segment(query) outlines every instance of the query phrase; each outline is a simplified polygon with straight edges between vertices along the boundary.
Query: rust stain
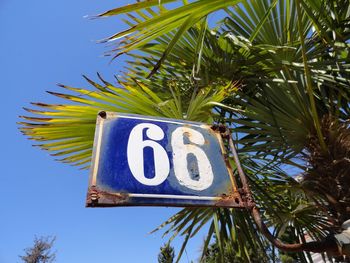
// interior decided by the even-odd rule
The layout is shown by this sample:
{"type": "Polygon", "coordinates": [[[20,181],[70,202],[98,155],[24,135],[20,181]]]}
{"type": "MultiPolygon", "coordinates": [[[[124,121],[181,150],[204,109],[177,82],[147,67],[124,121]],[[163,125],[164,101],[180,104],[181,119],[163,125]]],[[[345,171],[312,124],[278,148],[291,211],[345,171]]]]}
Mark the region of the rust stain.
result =
{"type": "Polygon", "coordinates": [[[88,191],[87,199],[86,202],[86,206],[88,207],[103,206],[109,206],[122,203],[128,200],[128,194],[124,193],[110,193],[106,191],[101,190],[95,186],[91,186],[88,191]],[[103,205],[107,203],[111,205],[103,205]]]}
{"type": "Polygon", "coordinates": [[[238,191],[235,191],[229,194],[223,194],[221,195],[221,199],[215,203],[216,206],[221,207],[226,207],[243,208],[241,209],[246,208],[246,204],[243,201],[238,191]]]}
{"type": "Polygon", "coordinates": [[[237,183],[234,177],[232,166],[230,164],[226,148],[224,146],[223,140],[229,140],[230,136],[229,130],[225,125],[221,124],[215,124],[210,127],[210,128],[215,135],[221,143],[220,144],[221,150],[230,178],[234,192],[237,192],[238,188],[237,183]]]}
{"type": "Polygon", "coordinates": [[[89,187],[87,195],[86,206],[94,206],[98,204],[98,201],[100,197],[99,194],[98,188],[94,185],[90,186],[92,187],[89,187]]]}

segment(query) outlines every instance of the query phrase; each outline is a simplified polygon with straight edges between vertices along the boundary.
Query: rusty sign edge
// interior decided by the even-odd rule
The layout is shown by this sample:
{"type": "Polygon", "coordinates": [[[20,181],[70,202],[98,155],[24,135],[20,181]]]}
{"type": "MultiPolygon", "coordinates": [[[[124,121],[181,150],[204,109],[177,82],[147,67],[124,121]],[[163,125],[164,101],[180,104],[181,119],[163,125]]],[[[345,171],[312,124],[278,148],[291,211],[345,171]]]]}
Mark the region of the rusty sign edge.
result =
{"type": "Polygon", "coordinates": [[[245,207],[235,181],[232,170],[228,161],[227,160],[223,139],[220,135],[220,133],[212,129],[210,125],[204,123],[181,120],[177,120],[161,117],[146,116],[134,114],[126,114],[122,113],[101,111],[97,115],[94,139],[93,153],[92,157],[88,191],[86,202],[86,207],[103,207],[126,206],[162,206],[185,207],[228,207],[243,208],[245,207]],[[109,192],[102,190],[97,187],[97,175],[99,167],[101,144],[103,133],[104,121],[108,119],[115,119],[120,117],[128,119],[135,119],[140,120],[170,123],[180,125],[186,125],[196,126],[207,130],[211,133],[214,133],[220,146],[221,153],[224,159],[231,183],[233,188],[233,192],[229,196],[225,195],[218,196],[170,195],[163,194],[159,195],[155,194],[123,193],[113,192],[109,192]],[[211,200],[216,202],[208,205],[199,204],[178,204],[174,203],[160,204],[155,203],[151,204],[141,203],[143,204],[124,202],[130,198],[135,198],[139,197],[148,198],[180,199],[187,200],[211,200]]]}

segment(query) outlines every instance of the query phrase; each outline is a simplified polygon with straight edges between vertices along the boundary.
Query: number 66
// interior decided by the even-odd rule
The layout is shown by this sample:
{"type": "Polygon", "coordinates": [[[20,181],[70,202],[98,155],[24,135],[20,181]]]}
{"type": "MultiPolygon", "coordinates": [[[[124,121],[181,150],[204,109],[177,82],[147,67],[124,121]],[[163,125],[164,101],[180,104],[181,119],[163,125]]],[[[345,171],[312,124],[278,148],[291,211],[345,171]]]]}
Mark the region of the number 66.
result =
{"type": "MultiPolygon", "coordinates": [[[[143,123],[135,126],[132,130],[129,137],[127,149],[127,159],[131,172],[137,181],[145,185],[154,186],[159,185],[167,179],[170,171],[170,162],[166,151],[157,141],[164,139],[164,131],[157,125],[149,123],[143,123]],[[143,151],[145,147],[152,147],[154,155],[154,167],[155,174],[153,178],[146,178],[144,172],[144,160],[143,151]],[[143,131],[146,129],[147,140],[143,140],[143,131]]],[[[179,127],[172,132],[171,139],[173,158],[174,173],[180,184],[193,190],[201,191],[209,188],[212,184],[214,178],[210,162],[206,154],[199,146],[204,145],[205,139],[201,133],[193,129],[186,127],[179,127]],[[191,176],[188,168],[187,157],[191,154],[196,158],[199,175],[195,181],[191,176]],[[184,144],[185,135],[191,144],[184,144]]]]}

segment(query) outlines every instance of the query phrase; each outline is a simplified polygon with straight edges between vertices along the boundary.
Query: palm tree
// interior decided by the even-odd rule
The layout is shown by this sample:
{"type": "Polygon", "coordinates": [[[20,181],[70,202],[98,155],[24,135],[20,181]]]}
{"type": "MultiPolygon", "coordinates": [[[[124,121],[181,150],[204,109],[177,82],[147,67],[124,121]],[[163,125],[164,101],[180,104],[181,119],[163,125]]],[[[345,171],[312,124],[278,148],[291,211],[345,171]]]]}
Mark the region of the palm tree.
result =
{"type": "Polygon", "coordinates": [[[160,249],[160,253],[158,255],[158,262],[161,263],[173,263],[173,262],[175,255],[174,248],[168,243],[169,244],[164,244],[160,249]]]}
{"type": "MultiPolygon", "coordinates": [[[[218,248],[222,253],[228,244],[247,262],[251,256],[247,248],[259,251],[265,256],[260,260],[268,262],[270,257],[266,249],[266,237],[275,246],[286,250],[303,251],[334,252],[338,249],[337,234],[346,220],[350,218],[350,164],[349,97],[350,93],[348,72],[349,62],[349,14],[350,6],[348,1],[294,0],[252,0],[248,1],[202,0],[167,6],[171,2],[181,2],[176,0],[160,1],[153,0],[140,2],[106,12],[99,17],[128,13],[130,28],[107,39],[111,41],[118,38],[123,38],[120,44],[112,53],[117,56],[123,53],[129,53],[130,62],[125,75],[114,85],[106,81],[100,75],[101,85],[87,78],[96,91],[61,86],[76,95],[50,92],[54,95],[76,103],[53,105],[34,103],[42,110],[26,109],[40,117],[23,117],[28,121],[21,123],[21,130],[32,139],[43,142],[37,146],[53,152],[53,156],[62,156],[61,161],[88,168],[92,150],[95,116],[99,110],[105,110],[201,121],[211,123],[224,123],[231,131],[246,175],[258,209],[249,210],[216,209],[208,208],[184,209],[165,222],[161,227],[169,226],[166,233],[173,233],[172,240],[178,233],[186,237],[178,256],[180,258],[189,238],[197,233],[208,222],[209,228],[203,251],[203,258],[213,236],[217,238],[218,248]],[[305,244],[305,233],[320,242],[307,245],[287,246],[278,241],[286,233],[291,233],[288,241],[305,244]],[[208,15],[220,9],[220,19],[215,28],[211,28],[207,21],[208,15]],[[291,173],[298,173],[298,178],[290,177],[291,173]],[[259,223],[261,213],[264,224],[259,223]]],[[[306,261],[307,254],[299,253],[299,261],[306,261]]],[[[340,255],[350,254],[345,250],[340,250],[340,255]]]]}

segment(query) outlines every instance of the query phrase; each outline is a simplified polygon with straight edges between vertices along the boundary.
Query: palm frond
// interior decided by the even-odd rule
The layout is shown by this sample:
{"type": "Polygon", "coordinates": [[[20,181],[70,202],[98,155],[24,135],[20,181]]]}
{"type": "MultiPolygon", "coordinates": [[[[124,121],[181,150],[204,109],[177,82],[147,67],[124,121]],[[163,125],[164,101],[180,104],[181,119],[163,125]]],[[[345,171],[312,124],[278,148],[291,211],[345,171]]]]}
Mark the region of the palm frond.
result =
{"type": "Polygon", "coordinates": [[[133,86],[127,83],[122,84],[119,88],[101,78],[102,85],[88,79],[87,80],[96,90],[91,90],[60,85],[65,91],[64,93],[52,92],[48,93],[69,102],[65,104],[55,104],[33,103],[34,106],[40,109],[31,109],[25,108],[25,110],[36,116],[20,116],[25,120],[20,123],[20,129],[29,139],[41,142],[35,146],[50,151],[60,161],[74,165],[81,166],[88,169],[91,158],[96,118],[98,111],[107,111],[173,118],[180,119],[189,119],[197,121],[213,122],[213,114],[212,109],[215,102],[221,102],[226,94],[225,89],[219,91],[201,90],[189,104],[183,105],[182,96],[170,92],[171,88],[168,91],[168,95],[166,100],[162,99],[144,84],[138,81],[134,81],[133,86]]]}

